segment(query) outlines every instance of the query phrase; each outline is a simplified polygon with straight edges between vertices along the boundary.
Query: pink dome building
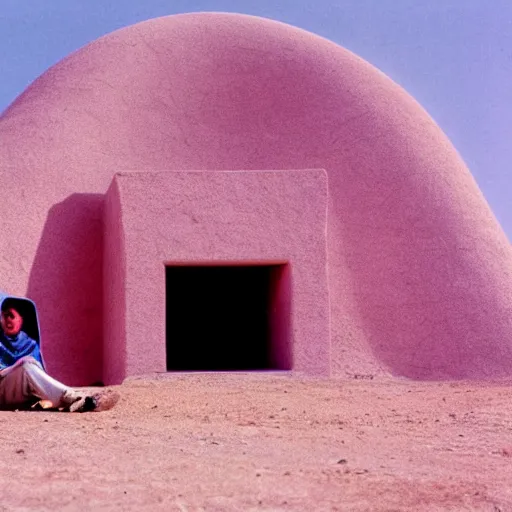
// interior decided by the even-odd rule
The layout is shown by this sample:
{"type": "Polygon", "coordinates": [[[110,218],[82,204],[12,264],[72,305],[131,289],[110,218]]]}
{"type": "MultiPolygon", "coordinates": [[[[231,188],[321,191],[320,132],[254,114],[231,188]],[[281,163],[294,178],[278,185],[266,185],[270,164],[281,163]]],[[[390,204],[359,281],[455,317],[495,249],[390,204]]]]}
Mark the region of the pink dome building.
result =
{"type": "Polygon", "coordinates": [[[109,34],[74,53],[39,77],[0,118],[0,167],[2,174],[0,287],[15,295],[29,295],[38,305],[47,366],[51,374],[71,384],[121,382],[125,376],[153,371],[278,369],[311,375],[342,377],[390,375],[419,379],[503,378],[512,375],[512,248],[461,158],[435,123],[409,95],[374,67],[330,41],[278,22],[234,14],[189,14],[152,20],[109,34]]]}

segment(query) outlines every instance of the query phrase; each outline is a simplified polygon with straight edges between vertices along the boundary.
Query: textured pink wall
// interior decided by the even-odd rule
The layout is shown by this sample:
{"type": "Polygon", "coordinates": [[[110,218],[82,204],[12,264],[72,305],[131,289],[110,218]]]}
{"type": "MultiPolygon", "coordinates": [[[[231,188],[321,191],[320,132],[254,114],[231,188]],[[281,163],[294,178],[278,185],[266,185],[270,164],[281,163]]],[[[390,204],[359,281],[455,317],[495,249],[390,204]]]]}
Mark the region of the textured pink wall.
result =
{"type": "Polygon", "coordinates": [[[29,293],[40,306],[48,365],[56,375],[73,383],[95,380],[101,376],[101,273],[98,258],[101,235],[99,194],[105,193],[116,170],[200,170],[325,168],[329,175],[329,287],[331,302],[332,374],[390,373],[415,378],[499,377],[512,374],[512,251],[508,242],[463,162],[438,127],[413,99],[389,79],[353,54],[319,37],[279,23],[241,15],[193,14],[153,20],[113,33],[80,50],[46,72],[5,113],[0,121],[0,168],[3,192],[0,276],[4,288],[15,294],[29,293]]]}
{"type": "MultiPolygon", "coordinates": [[[[105,336],[109,346],[105,359],[105,380],[110,383],[119,383],[126,376],[166,370],[165,333],[165,265],[221,264],[226,265],[287,263],[291,269],[291,332],[286,334],[284,324],[274,325],[277,335],[291,336],[292,367],[295,372],[313,375],[330,375],[330,344],[326,249],[327,178],[324,170],[288,172],[172,172],[120,173],[116,175],[107,195],[105,224],[107,236],[104,278],[111,292],[107,292],[108,312],[105,317],[105,336]],[[126,354],[124,369],[112,354],[126,354]]],[[[284,276],[274,284],[285,286],[290,277],[284,276]]],[[[287,299],[285,289],[275,300],[287,299]]],[[[274,348],[279,348],[278,340],[273,339],[274,348]]]]}
{"type": "Polygon", "coordinates": [[[120,210],[120,200],[119,189],[111,185],[104,202],[104,235],[103,258],[103,279],[104,321],[102,326],[103,339],[109,341],[104,343],[103,354],[102,381],[107,382],[119,382],[126,373],[127,350],[126,341],[127,337],[126,324],[127,320],[126,313],[126,276],[127,272],[123,223],[120,210]]]}

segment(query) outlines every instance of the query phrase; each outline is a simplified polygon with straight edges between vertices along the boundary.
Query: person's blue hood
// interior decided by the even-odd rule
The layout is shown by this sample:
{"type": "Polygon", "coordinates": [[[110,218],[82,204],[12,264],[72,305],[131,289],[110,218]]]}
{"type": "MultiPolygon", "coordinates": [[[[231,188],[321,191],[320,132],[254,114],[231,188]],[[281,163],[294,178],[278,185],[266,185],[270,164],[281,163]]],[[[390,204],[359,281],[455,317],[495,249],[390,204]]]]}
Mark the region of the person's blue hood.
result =
{"type": "Polygon", "coordinates": [[[16,308],[23,318],[23,323],[22,330],[31,338],[36,341],[41,352],[41,339],[36,304],[28,298],[9,295],[4,292],[0,291],[0,310],[3,303],[6,299],[12,300],[16,304],[16,308]]]}

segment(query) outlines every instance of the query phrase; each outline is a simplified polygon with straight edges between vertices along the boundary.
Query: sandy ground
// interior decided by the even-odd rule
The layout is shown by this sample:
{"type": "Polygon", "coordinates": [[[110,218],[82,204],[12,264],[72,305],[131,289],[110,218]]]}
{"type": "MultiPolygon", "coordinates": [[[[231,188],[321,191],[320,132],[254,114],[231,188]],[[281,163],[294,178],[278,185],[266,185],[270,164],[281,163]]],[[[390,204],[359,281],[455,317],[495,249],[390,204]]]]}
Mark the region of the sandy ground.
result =
{"type": "Polygon", "coordinates": [[[98,413],[74,414],[50,412],[0,412],[0,438],[4,464],[0,472],[0,510],[46,510],[229,511],[233,510],[304,511],[428,511],[445,510],[512,511],[512,409],[509,404],[511,384],[439,383],[413,383],[405,381],[370,381],[302,380],[285,375],[259,374],[175,374],[132,380],[117,388],[123,396],[114,410],[98,413]]]}

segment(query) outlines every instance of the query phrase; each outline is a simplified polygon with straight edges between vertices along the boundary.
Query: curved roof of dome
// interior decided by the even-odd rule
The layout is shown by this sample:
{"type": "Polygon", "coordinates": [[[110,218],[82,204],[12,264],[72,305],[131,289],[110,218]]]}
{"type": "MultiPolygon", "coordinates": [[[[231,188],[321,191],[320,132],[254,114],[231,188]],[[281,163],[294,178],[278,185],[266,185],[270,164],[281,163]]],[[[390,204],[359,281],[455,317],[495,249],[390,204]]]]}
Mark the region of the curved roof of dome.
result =
{"type": "Polygon", "coordinates": [[[53,315],[64,301],[72,311],[62,339],[79,330],[84,317],[100,322],[99,310],[91,311],[89,301],[74,297],[86,274],[101,283],[101,261],[78,256],[94,245],[82,231],[63,240],[69,226],[90,226],[101,221],[100,198],[117,170],[185,170],[326,168],[330,182],[329,241],[333,344],[337,349],[332,366],[337,373],[388,368],[395,373],[412,376],[479,376],[509,373],[511,351],[505,339],[511,334],[507,311],[512,301],[511,285],[500,279],[503,268],[512,273],[510,246],[465,165],[442,132],[413,98],[379,71],[350,52],[318,36],[281,23],[245,15],[200,13],[154,19],[114,32],[80,49],[42,75],[9,107],[0,120],[0,165],[4,192],[0,212],[4,221],[0,275],[21,294],[27,285],[43,311],[53,315]],[[48,274],[47,267],[53,262],[74,261],[64,285],[60,271],[48,274]],[[460,339],[471,339],[472,352],[453,342],[454,325],[460,339]],[[48,209],[58,212],[50,226],[48,209]],[[485,300],[486,312],[482,314],[481,299],[485,300]],[[463,325],[471,317],[471,328],[463,325]]]}
{"type": "Polygon", "coordinates": [[[320,37],[275,21],[235,14],[190,14],[155,19],[117,31],[82,48],[46,72],[5,112],[2,127],[11,139],[30,122],[32,138],[20,137],[33,147],[40,142],[45,149],[43,161],[37,164],[49,173],[85,169],[84,160],[99,161],[109,180],[111,170],[126,165],[149,168],[166,163],[165,167],[185,169],[256,168],[294,168],[321,164],[325,166],[327,154],[350,161],[358,152],[368,156],[368,141],[375,152],[380,150],[379,140],[406,140],[416,145],[399,151],[401,156],[432,158],[430,147],[439,143],[453,152],[431,120],[411,97],[379,71],[348,51],[320,37]],[[58,161],[62,146],[66,148],[66,166],[58,161]],[[52,140],[51,148],[46,147],[48,138],[52,140]]]}

